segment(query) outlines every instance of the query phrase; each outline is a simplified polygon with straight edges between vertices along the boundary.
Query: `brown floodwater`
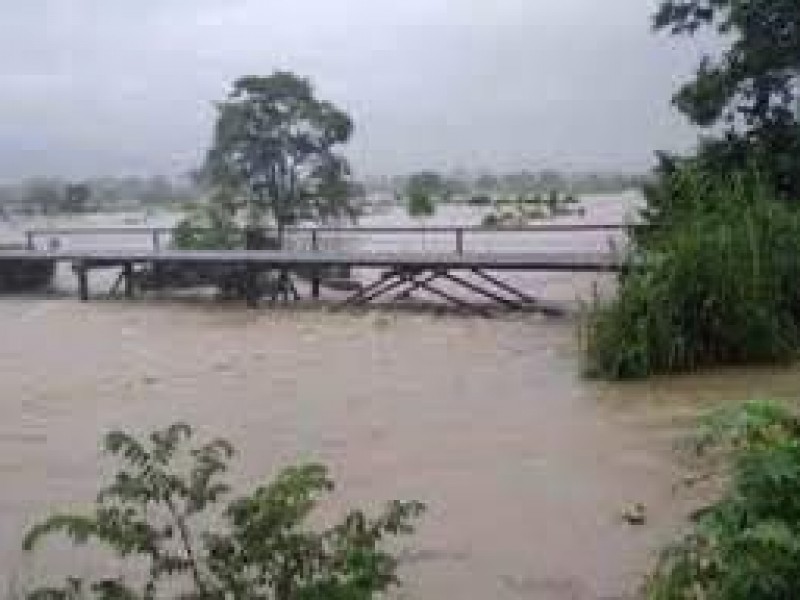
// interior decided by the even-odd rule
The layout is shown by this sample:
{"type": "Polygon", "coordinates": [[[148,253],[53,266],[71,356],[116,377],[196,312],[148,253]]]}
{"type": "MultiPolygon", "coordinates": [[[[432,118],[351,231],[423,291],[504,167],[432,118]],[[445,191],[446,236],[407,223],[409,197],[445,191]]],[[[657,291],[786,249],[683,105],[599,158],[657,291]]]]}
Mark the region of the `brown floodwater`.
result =
{"type": "Polygon", "coordinates": [[[389,313],[331,314],[321,310],[250,311],[205,301],[97,302],[83,305],[70,298],[0,298],[0,581],[24,581],[70,570],[88,573],[99,566],[76,551],[25,558],[18,548],[26,526],[57,508],[79,507],[94,497],[102,467],[97,445],[103,432],[121,427],[144,431],[183,419],[206,433],[228,437],[242,451],[233,476],[243,486],[268,478],[282,465],[311,460],[327,463],[340,486],[334,502],[369,504],[394,498],[423,500],[430,506],[417,535],[404,542],[401,598],[587,599],[631,597],[659,547],[679,531],[697,499],[677,485],[687,469],[672,446],[686,434],[695,416],[710,406],[762,395],[795,397],[800,386],[798,369],[739,370],[628,385],[601,384],[583,379],[574,321],[527,316],[492,319],[389,313]],[[640,502],[647,506],[647,523],[639,528],[625,524],[619,515],[626,506],[640,502]]]}

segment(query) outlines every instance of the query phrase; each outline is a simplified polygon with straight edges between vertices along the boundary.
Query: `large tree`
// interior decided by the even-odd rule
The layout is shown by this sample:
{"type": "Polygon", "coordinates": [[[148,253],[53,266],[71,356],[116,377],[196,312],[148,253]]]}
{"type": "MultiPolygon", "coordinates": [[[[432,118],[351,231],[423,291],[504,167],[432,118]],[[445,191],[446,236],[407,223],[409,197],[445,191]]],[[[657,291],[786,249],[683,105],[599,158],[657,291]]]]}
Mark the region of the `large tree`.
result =
{"type": "Polygon", "coordinates": [[[204,171],[215,188],[227,190],[229,196],[239,200],[231,206],[246,210],[248,226],[263,226],[270,219],[281,230],[300,216],[319,218],[346,212],[348,204],[346,190],[350,173],[348,162],[338,151],[339,146],[348,141],[353,131],[353,124],[348,114],[331,103],[317,98],[309,81],[287,72],[277,72],[267,77],[247,76],[236,81],[228,98],[218,105],[218,115],[212,146],[208,153],[204,171]]]}
{"type": "Polygon", "coordinates": [[[739,169],[755,162],[772,180],[778,191],[795,200],[800,199],[800,131],[797,108],[800,67],[800,2],[796,0],[663,0],[654,20],[655,29],[668,31],[675,35],[692,35],[705,30],[718,35],[724,47],[717,57],[704,56],[694,78],[683,86],[674,97],[674,104],[694,123],[703,127],[724,127],[724,136],[706,141],[699,158],[714,170],[739,169]]]}

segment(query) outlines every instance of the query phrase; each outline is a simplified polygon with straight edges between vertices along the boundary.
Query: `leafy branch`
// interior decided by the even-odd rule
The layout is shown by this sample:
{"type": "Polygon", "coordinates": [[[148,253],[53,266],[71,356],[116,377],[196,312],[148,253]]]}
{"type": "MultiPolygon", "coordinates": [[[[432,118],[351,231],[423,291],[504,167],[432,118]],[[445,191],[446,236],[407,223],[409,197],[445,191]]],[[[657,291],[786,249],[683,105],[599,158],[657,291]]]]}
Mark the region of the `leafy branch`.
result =
{"type": "Polygon", "coordinates": [[[125,432],[110,432],[104,439],[104,450],[122,463],[109,485],[99,491],[92,515],[57,514],[31,528],[23,541],[24,550],[31,553],[45,537],[62,533],[78,546],[94,540],[124,558],[145,559],[149,577],[139,590],[119,577],[105,575],[93,582],[71,577],[62,587],[42,587],[27,594],[30,600],[115,599],[154,599],[159,591],[181,589],[176,598],[204,600],[234,598],[285,600],[327,598],[369,598],[399,583],[396,576],[397,560],[382,547],[388,538],[413,533],[415,520],[425,511],[421,502],[391,502],[382,514],[372,518],[360,510],[351,510],[341,522],[319,532],[305,526],[320,501],[335,488],[324,466],[312,464],[284,469],[271,483],[257,487],[250,495],[236,498],[220,508],[220,501],[231,492],[223,479],[235,450],[227,441],[220,439],[186,450],[194,434],[189,426],[179,422],[142,440],[125,432]],[[214,515],[222,517],[223,525],[214,531],[206,528],[214,515]]]}

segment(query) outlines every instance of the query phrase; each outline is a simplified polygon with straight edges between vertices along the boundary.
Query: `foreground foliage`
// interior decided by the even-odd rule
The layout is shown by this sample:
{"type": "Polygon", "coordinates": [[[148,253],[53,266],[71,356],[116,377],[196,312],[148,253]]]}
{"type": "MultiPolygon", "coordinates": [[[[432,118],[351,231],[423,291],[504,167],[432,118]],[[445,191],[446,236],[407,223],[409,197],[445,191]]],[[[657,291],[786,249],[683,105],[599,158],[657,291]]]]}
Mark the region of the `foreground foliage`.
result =
{"type": "Polygon", "coordinates": [[[589,374],[612,379],[637,378],[722,364],[786,362],[796,357],[800,343],[800,217],[776,199],[757,174],[747,173],[729,177],[715,177],[686,168],[668,176],[656,191],[663,196],[649,205],[662,211],[649,215],[654,228],[639,234],[632,262],[638,265],[622,280],[617,298],[611,304],[593,306],[585,331],[589,374]]]}
{"type": "Polygon", "coordinates": [[[649,600],[778,600],[800,598],[800,416],[773,403],[753,402],[741,409],[714,417],[699,446],[702,452],[715,451],[731,466],[724,474],[728,482],[726,491],[718,501],[697,514],[694,530],[680,542],[666,550],[655,573],[646,588],[649,600]]]}
{"type": "Polygon", "coordinates": [[[124,465],[109,485],[101,489],[92,515],[58,514],[32,528],[24,540],[24,550],[33,551],[45,537],[57,533],[66,534],[76,545],[97,542],[124,558],[133,573],[145,566],[142,578],[105,573],[94,582],[72,577],[63,587],[44,587],[28,594],[30,600],[113,599],[149,599],[169,596],[187,600],[240,598],[274,600],[368,599],[396,584],[396,560],[384,547],[389,538],[413,532],[413,522],[425,509],[419,502],[391,502],[382,514],[371,518],[360,510],[351,510],[337,525],[314,531],[307,522],[320,499],[334,489],[324,466],[315,465],[287,468],[272,482],[220,507],[221,501],[231,490],[221,479],[235,451],[228,442],[220,439],[186,450],[193,431],[185,424],[175,424],[142,440],[122,432],[112,432],[105,437],[105,450],[120,459],[124,465]]]}

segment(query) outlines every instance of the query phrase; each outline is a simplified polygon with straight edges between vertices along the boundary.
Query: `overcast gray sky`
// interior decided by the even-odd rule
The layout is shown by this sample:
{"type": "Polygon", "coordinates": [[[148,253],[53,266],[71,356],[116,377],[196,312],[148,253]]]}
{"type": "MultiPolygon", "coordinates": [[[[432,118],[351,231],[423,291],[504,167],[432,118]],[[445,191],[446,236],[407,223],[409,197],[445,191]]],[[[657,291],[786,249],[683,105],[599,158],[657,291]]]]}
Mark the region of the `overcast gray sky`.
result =
{"type": "Polygon", "coordinates": [[[668,104],[671,93],[697,62],[697,48],[650,33],[649,16],[657,2],[653,0],[5,0],[0,27],[0,177],[5,179],[50,174],[70,177],[155,173],[177,174],[195,165],[207,146],[214,117],[213,101],[223,97],[232,79],[245,74],[268,74],[277,69],[289,69],[315,80],[320,96],[338,103],[353,114],[357,129],[349,152],[360,175],[403,172],[418,168],[644,168],[651,164],[654,149],[682,149],[694,142],[694,133],[668,104]]]}

